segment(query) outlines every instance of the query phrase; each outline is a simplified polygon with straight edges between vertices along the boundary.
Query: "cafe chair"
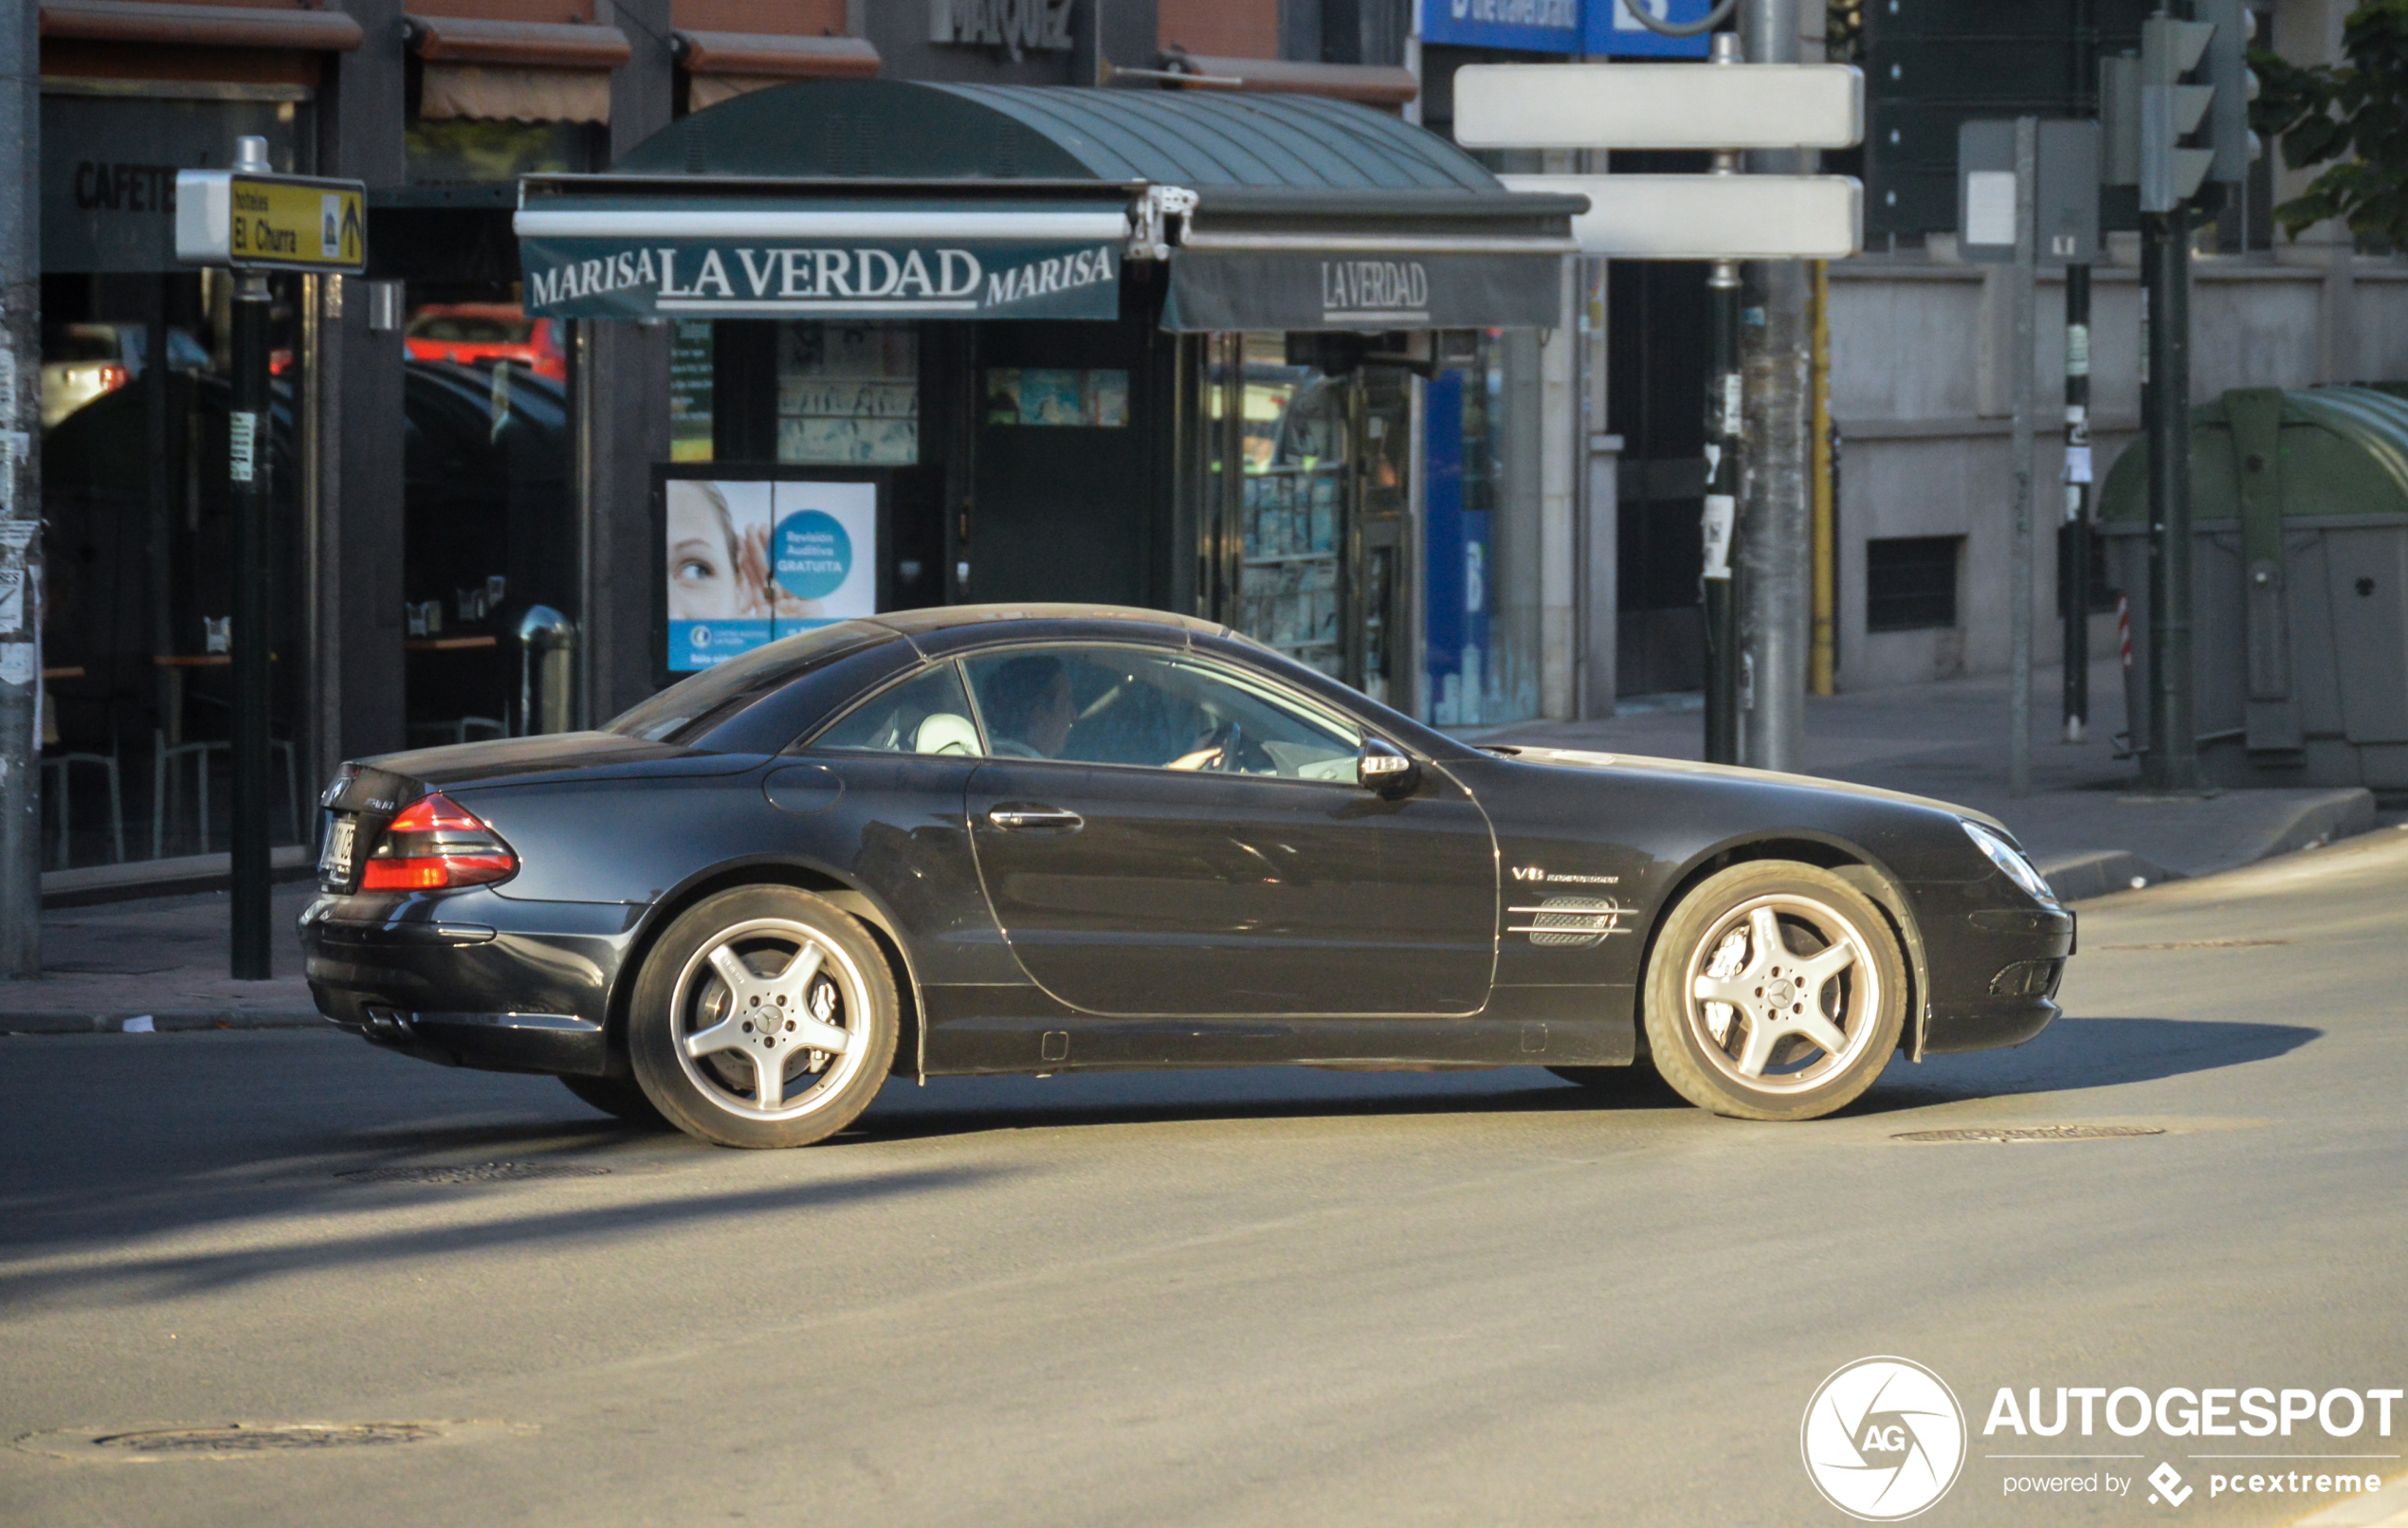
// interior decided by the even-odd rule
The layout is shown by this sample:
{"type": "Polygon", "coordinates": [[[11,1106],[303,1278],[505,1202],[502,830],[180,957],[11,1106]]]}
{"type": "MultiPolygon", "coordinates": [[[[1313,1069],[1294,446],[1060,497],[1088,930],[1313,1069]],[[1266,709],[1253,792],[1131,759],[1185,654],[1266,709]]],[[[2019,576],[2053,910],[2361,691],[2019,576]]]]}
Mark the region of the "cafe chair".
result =
{"type": "MultiPolygon", "coordinates": [[[[155,730],[152,859],[162,858],[167,827],[175,800],[171,798],[171,786],[180,798],[186,760],[192,761],[201,853],[210,852],[210,823],[209,773],[210,756],[221,754],[231,756],[229,740],[192,741],[169,744],[163,731],[155,730]]],[[[288,739],[269,739],[271,765],[281,755],[285,776],[293,841],[304,843],[294,746],[288,739]]]]}
{"type": "Polygon", "coordinates": [[[69,752],[42,758],[42,791],[45,799],[56,801],[58,834],[58,864],[63,868],[70,864],[71,777],[73,767],[80,765],[103,770],[106,778],[116,863],[125,862],[125,840],[119,760],[115,755],[82,752],[69,752]]]}

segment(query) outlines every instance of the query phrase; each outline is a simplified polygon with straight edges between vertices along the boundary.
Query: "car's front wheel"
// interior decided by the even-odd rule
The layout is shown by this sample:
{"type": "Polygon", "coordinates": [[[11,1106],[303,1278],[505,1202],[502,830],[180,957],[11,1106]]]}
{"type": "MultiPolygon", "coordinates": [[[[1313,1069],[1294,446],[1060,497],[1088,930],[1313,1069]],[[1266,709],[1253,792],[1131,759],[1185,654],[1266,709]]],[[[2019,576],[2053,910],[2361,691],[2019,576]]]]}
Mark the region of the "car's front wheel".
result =
{"type": "Polygon", "coordinates": [[[1837,1110],[1868,1090],[1896,1049],[1907,1003],[1907,981],[1898,941],[1878,906],[1828,870],[1790,861],[1758,861],[1736,865],[1706,880],[1674,908],[1656,940],[1646,976],[1646,1028],[1656,1068],[1670,1085],[1695,1104],[1733,1118],[1772,1120],[1807,1119],[1837,1110]]]}
{"type": "Polygon", "coordinates": [[[896,1044],[898,1005],[890,973],[872,938],[860,923],[821,898],[789,886],[750,886],[708,897],[672,921],[645,961],[629,1009],[629,1053],[643,1091],[672,1124],[705,1140],[731,1147],[779,1148],[811,1144],[842,1130],[866,1108],[886,1080],[896,1044]]]}

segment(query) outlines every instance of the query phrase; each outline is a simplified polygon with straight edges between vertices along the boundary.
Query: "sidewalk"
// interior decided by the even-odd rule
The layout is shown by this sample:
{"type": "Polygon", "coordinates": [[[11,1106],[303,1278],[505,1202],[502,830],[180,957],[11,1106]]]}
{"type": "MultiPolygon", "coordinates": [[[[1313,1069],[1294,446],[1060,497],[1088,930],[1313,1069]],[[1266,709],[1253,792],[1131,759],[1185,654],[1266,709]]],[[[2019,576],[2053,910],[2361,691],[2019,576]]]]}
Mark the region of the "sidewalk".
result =
{"type": "Polygon", "coordinates": [[[155,1030],[321,1025],[301,973],[301,956],[293,929],[314,887],[304,881],[274,887],[271,941],[273,980],[234,981],[229,973],[229,897],[222,890],[46,910],[43,920],[44,976],[30,981],[0,981],[0,1034],[122,1031],[128,1021],[148,1017],[155,1030]]]}
{"type": "MultiPolygon", "coordinates": [[[[2365,791],[2243,791],[2202,799],[2153,800],[2136,794],[2134,763],[2115,760],[2106,739],[2072,748],[2056,742],[2058,674],[2051,668],[2035,676],[2034,794],[2017,803],[2005,794],[2007,685],[2003,678],[1963,680],[1808,700],[1808,772],[1958,802],[1997,815],[2013,828],[2063,896],[2077,900],[2172,878],[2207,874],[2373,828],[2375,805],[2365,791]]],[[[222,890],[50,910],[44,917],[45,976],[31,982],[0,982],[0,1033],[113,1032],[146,1015],[155,1029],[312,1026],[319,1021],[301,979],[293,926],[312,889],[306,882],[275,888],[274,980],[238,983],[228,976],[228,897],[222,890]]],[[[1681,709],[1636,709],[1601,722],[1519,724],[1467,737],[1694,759],[1702,753],[1702,712],[1690,704],[1681,709]]],[[[2110,660],[2092,673],[2094,736],[2121,729],[2121,671],[2110,660]]]]}
{"type": "MultiPolygon", "coordinates": [[[[1808,700],[1804,773],[1943,799],[1985,811],[2007,824],[2063,897],[2078,900],[2161,881],[2209,874],[2374,828],[2376,804],[2363,789],[2247,790],[2197,798],[2160,798],[2140,793],[2136,761],[2115,759],[2112,735],[2124,729],[2123,670],[2112,657],[2093,665],[2090,676],[2090,741],[2076,746],[2059,742],[2061,674],[2054,665],[2034,670],[2033,794],[2019,802],[2008,797],[2009,682],[2003,675],[1964,679],[1808,700]]],[[[1690,704],[1682,709],[1638,709],[1600,721],[1521,723],[1463,735],[1479,739],[1694,759],[1702,756],[1703,712],[1690,704]]]]}

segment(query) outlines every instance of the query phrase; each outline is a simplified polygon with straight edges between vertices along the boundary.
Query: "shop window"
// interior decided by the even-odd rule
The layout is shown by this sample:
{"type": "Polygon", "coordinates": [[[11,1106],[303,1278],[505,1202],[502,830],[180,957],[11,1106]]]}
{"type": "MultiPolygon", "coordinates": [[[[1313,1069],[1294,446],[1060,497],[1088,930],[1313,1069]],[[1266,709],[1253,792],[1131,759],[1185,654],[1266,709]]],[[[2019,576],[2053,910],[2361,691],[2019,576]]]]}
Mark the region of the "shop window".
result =
{"type": "Polygon", "coordinates": [[[714,333],[711,319],[677,319],[672,323],[669,388],[671,461],[681,462],[707,462],[714,459],[714,333]]]}
{"type": "Polygon", "coordinates": [[[1958,623],[1958,586],[1962,537],[1931,537],[1868,540],[1866,552],[1866,629],[1875,632],[1955,628],[1958,623]]]}
{"type": "Polygon", "coordinates": [[[577,173],[593,168],[594,130],[583,122],[499,120],[456,118],[419,120],[405,128],[405,183],[413,187],[496,186],[514,191],[516,177],[523,173],[577,173]]]}
{"type": "Polygon", "coordinates": [[[1450,347],[1445,364],[1427,389],[1425,407],[1425,715],[1435,726],[1484,725],[1529,719],[1539,714],[1541,537],[1538,464],[1541,458],[1538,335],[1532,330],[1482,331],[1450,347]]]}
{"type": "Polygon", "coordinates": [[[913,465],[919,462],[918,335],[909,322],[841,324],[794,320],[778,325],[776,460],[782,463],[866,465],[913,465]]]}
{"type": "Polygon", "coordinates": [[[1287,364],[1286,336],[1268,334],[1244,337],[1239,573],[1235,627],[1248,634],[1333,676],[1341,673],[1341,567],[1350,438],[1345,381],[1308,366],[1287,364]]]}

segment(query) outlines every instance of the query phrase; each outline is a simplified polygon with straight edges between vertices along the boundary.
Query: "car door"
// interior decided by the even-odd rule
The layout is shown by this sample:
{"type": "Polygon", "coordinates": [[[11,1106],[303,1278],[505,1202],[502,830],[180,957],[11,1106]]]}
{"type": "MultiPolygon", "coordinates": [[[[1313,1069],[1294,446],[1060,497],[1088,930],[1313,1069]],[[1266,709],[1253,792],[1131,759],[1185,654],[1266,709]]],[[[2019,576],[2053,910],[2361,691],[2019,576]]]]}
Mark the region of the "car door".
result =
{"type": "Polygon", "coordinates": [[[1029,977],[1065,1003],[1098,1015],[1468,1014],[1485,1005],[1493,970],[1498,895],[1493,842],[1478,804],[1443,773],[1426,770],[1417,790],[1390,800],[1355,783],[1360,731],[1352,721],[1259,675],[1176,648],[1066,644],[1012,649],[965,659],[990,756],[970,780],[966,803],[981,883],[1012,953],[1029,977]]]}

